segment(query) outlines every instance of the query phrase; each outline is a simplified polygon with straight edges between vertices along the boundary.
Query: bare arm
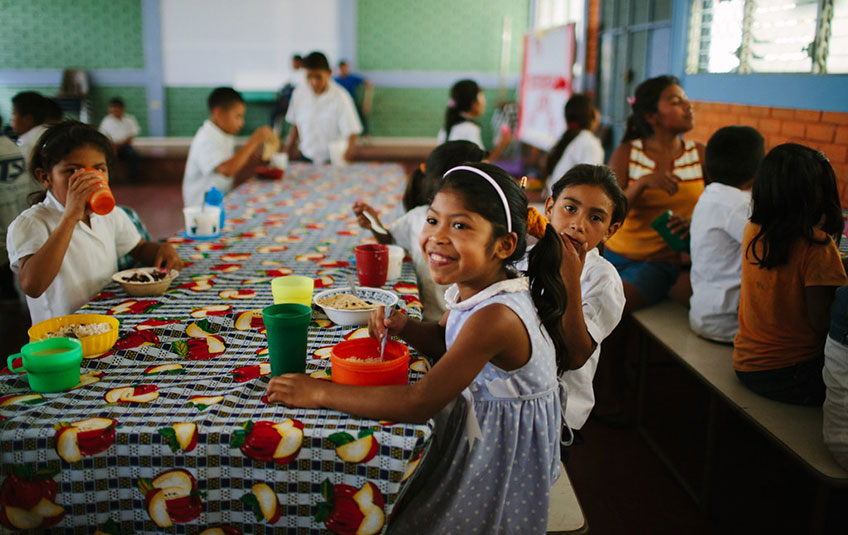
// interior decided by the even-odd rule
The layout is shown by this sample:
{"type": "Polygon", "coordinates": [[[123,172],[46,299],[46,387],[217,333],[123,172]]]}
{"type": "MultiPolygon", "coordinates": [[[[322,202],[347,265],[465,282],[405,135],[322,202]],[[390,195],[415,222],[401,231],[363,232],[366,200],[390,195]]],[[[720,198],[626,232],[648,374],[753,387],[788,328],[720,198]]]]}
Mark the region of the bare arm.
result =
{"type": "Polygon", "coordinates": [[[160,267],[170,270],[171,269],[182,270],[182,263],[180,257],[172,246],[167,243],[158,243],[141,240],[138,244],[129,254],[147,266],[160,267]]]}
{"type": "Polygon", "coordinates": [[[215,169],[216,173],[232,178],[245,166],[253,153],[267,140],[275,135],[270,127],[263,125],[255,130],[248,140],[246,144],[239,148],[231,158],[218,165],[215,169]]]}
{"type": "Polygon", "coordinates": [[[348,139],[348,147],[344,155],[344,159],[349,162],[352,161],[357,139],[357,134],[351,134],[348,139]]]}
{"type": "Polygon", "coordinates": [[[566,309],[561,321],[561,328],[567,351],[567,357],[566,364],[568,369],[576,369],[582,367],[589,358],[597,345],[588,332],[583,315],[582,294],[580,279],[587,249],[578,249],[569,239],[563,239],[563,258],[560,270],[561,275],[566,287],[567,301],[566,309]]]}
{"type": "Polygon", "coordinates": [[[512,134],[508,131],[503,131],[500,140],[498,144],[490,153],[488,157],[489,161],[493,162],[497,161],[504,150],[508,147],[511,142],[513,138],[512,134]]]}
{"type": "Polygon", "coordinates": [[[300,156],[300,152],[298,149],[298,141],[299,135],[297,125],[291,125],[287,139],[285,143],[284,150],[289,156],[290,160],[296,160],[300,156]]]}

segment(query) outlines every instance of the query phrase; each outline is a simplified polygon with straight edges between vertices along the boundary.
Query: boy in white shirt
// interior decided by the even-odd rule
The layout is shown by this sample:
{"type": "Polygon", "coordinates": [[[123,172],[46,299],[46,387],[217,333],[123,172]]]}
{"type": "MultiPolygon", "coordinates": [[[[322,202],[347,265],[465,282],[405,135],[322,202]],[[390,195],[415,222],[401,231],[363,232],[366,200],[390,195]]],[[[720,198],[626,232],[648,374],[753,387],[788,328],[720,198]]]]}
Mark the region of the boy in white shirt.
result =
{"type": "Polygon", "coordinates": [[[357,137],[363,129],[354,104],[348,92],[332,80],[330,67],[325,55],[319,52],[312,52],[303,59],[307,83],[296,87],[287,111],[286,120],[291,126],[285,146],[291,160],[297,160],[323,163],[329,160],[329,146],[331,142],[346,139],[348,144],[343,159],[351,161],[357,137]]]}
{"type": "Polygon", "coordinates": [[[246,105],[238,91],[228,87],[219,87],[212,91],[208,99],[209,117],[199,129],[192,141],[187,159],[182,188],[184,207],[195,207],[203,204],[205,193],[213,186],[226,194],[233,189],[236,175],[248,164],[251,157],[266,141],[270,141],[275,135],[269,127],[263,125],[256,129],[244,145],[236,151],[234,136],[243,128],[246,105]]]}
{"type": "Polygon", "coordinates": [[[100,123],[99,130],[112,141],[118,158],[127,164],[130,181],[135,181],[137,177],[137,167],[138,155],[132,145],[133,140],[139,133],[139,126],[134,116],[126,113],[125,105],[122,99],[115,97],[109,101],[108,114],[100,123]]]}
{"type": "Polygon", "coordinates": [[[751,190],[757,168],[765,155],[763,138],[755,128],[744,126],[728,126],[715,132],[706,146],[705,161],[706,171],[712,182],[706,186],[693,211],[690,228],[691,269],[690,274],[692,290],[689,315],[690,327],[700,336],[717,342],[732,343],[738,328],[738,311],[741,281],[742,241],[744,228],[750,216],[751,190]]]}

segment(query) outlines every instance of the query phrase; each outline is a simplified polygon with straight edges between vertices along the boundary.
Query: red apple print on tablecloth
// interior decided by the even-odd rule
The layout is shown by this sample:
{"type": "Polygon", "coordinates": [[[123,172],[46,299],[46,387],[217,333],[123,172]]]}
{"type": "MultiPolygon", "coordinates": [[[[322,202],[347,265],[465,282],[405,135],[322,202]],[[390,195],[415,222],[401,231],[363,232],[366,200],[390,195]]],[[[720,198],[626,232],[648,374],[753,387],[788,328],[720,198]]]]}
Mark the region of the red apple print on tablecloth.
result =
{"type": "Polygon", "coordinates": [[[151,481],[143,478],[138,480],[138,488],[145,497],[145,508],[156,525],[162,528],[170,527],[175,523],[188,523],[198,519],[203,509],[202,499],[206,494],[198,491],[197,483],[193,475],[185,469],[176,468],[162,472],[151,481]]]}
{"type": "Polygon", "coordinates": [[[314,518],[316,522],[323,522],[330,531],[338,535],[374,535],[381,530],[385,521],[383,496],[374,483],[366,482],[360,489],[344,484],[332,484],[328,478],[321,485],[321,493],[325,501],[318,504],[316,514],[314,518]]]}
{"type": "Polygon", "coordinates": [[[254,310],[249,310],[238,314],[234,325],[237,330],[245,331],[250,330],[256,330],[260,333],[265,333],[265,327],[261,309],[256,309],[254,310]]]}
{"type": "Polygon", "coordinates": [[[91,299],[93,301],[108,300],[116,298],[118,296],[114,292],[108,291],[102,291],[97,294],[91,299]]]}
{"type": "Polygon", "coordinates": [[[176,423],[171,426],[158,429],[157,433],[163,437],[163,441],[167,443],[173,453],[181,451],[188,453],[194,450],[198,441],[198,428],[195,423],[185,422],[180,423],[176,423]]]}
{"type": "Polygon", "coordinates": [[[291,235],[287,236],[278,236],[274,237],[274,241],[278,243],[300,243],[303,238],[297,235],[291,235]]]}
{"type": "Polygon", "coordinates": [[[185,373],[185,370],[181,364],[177,363],[168,363],[164,364],[161,364],[148,367],[143,372],[144,375],[176,375],[185,373]]]}
{"type": "Polygon", "coordinates": [[[168,325],[181,323],[181,320],[176,319],[158,318],[150,318],[136,325],[134,329],[139,331],[144,330],[152,329],[168,325]]]}
{"type": "Polygon", "coordinates": [[[359,232],[355,230],[341,230],[336,232],[337,235],[342,236],[356,236],[360,233],[359,232]]]}
{"type": "Polygon", "coordinates": [[[249,253],[229,253],[222,255],[219,259],[224,262],[241,262],[246,261],[250,259],[252,255],[249,253]]]}
{"type": "Polygon", "coordinates": [[[120,337],[111,350],[103,354],[100,358],[112,355],[115,351],[133,349],[145,346],[156,345],[160,343],[158,335],[151,328],[138,331],[131,331],[120,337]]]}
{"type": "Polygon", "coordinates": [[[139,384],[135,385],[119,387],[111,389],[104,394],[104,399],[108,404],[121,403],[147,403],[155,400],[159,397],[158,387],[153,384],[139,384]]]}
{"type": "Polygon", "coordinates": [[[229,246],[225,244],[219,243],[212,243],[204,242],[199,244],[195,246],[195,250],[202,252],[223,250],[227,249],[229,246]]]}
{"type": "Polygon", "coordinates": [[[146,314],[162,304],[155,300],[144,300],[128,299],[110,308],[108,312],[109,315],[120,314],[146,314]]]}
{"type": "Polygon", "coordinates": [[[209,316],[221,316],[229,314],[232,310],[231,305],[208,305],[200,307],[194,308],[190,314],[194,318],[200,319],[209,316]]]}
{"type": "Polygon", "coordinates": [[[243,383],[271,373],[270,362],[264,362],[257,365],[250,365],[237,368],[230,372],[233,376],[234,383],[243,383]]]}
{"type": "Polygon", "coordinates": [[[217,357],[225,351],[226,347],[222,337],[217,335],[198,338],[191,338],[188,340],[179,340],[172,343],[172,351],[178,355],[189,360],[206,360],[217,357]]]}
{"type": "Polygon", "coordinates": [[[275,269],[262,271],[267,277],[279,277],[291,275],[294,271],[290,268],[279,268],[275,269]]]}
{"type": "Polygon", "coordinates": [[[32,405],[42,403],[46,401],[41,394],[33,393],[26,394],[12,394],[0,397],[0,407],[2,407],[19,404],[28,405],[32,405]]]}
{"type": "Polygon", "coordinates": [[[333,277],[326,275],[324,276],[316,277],[314,280],[314,288],[318,289],[323,288],[327,288],[332,286],[336,283],[333,277]]]}
{"type": "Polygon", "coordinates": [[[198,535],[243,535],[242,531],[238,529],[231,526],[219,526],[215,527],[209,528],[199,533],[198,535]]]}
{"type": "Polygon", "coordinates": [[[0,485],[0,525],[13,530],[33,530],[37,529],[42,533],[49,528],[56,525],[64,518],[65,509],[56,503],[58,488],[54,478],[58,471],[47,467],[36,471],[32,466],[11,466],[11,472],[0,485]]]}
{"type": "Polygon", "coordinates": [[[259,483],[252,486],[251,492],[244,495],[239,499],[248,508],[254,512],[256,522],[265,522],[271,525],[276,524],[281,518],[283,509],[277,495],[271,487],[264,483],[259,483]]]}
{"type": "Polygon", "coordinates": [[[197,395],[189,398],[188,403],[193,406],[200,411],[204,410],[210,406],[217,404],[224,400],[224,396],[219,395],[215,396],[197,395]]]}
{"type": "Polygon", "coordinates": [[[400,296],[406,303],[407,308],[415,308],[420,309],[423,307],[421,301],[417,296],[409,294],[405,294],[400,296]]]}
{"type": "Polygon", "coordinates": [[[367,463],[376,456],[379,450],[379,444],[374,436],[374,431],[366,428],[359,431],[358,436],[354,437],[346,432],[340,432],[331,434],[328,438],[336,447],[336,452],[339,457],[346,462],[355,463],[367,463]]]}
{"type": "Polygon", "coordinates": [[[320,253],[306,253],[300,254],[295,256],[296,261],[300,262],[304,262],[311,261],[316,262],[325,258],[325,255],[320,253]]]}
{"type": "Polygon", "coordinates": [[[346,267],[350,266],[350,263],[346,261],[334,260],[323,260],[316,263],[323,268],[337,268],[346,267]]]}
{"type": "Polygon", "coordinates": [[[219,292],[219,297],[223,299],[252,299],[256,297],[256,293],[255,290],[249,289],[240,289],[236,290],[223,290],[219,292]]]}
{"type": "Polygon", "coordinates": [[[244,455],[252,459],[263,462],[273,462],[281,465],[289,463],[296,458],[302,447],[304,437],[303,430],[303,425],[299,420],[287,419],[280,423],[276,423],[266,420],[254,422],[250,421],[241,424],[241,428],[235,431],[231,437],[230,448],[238,447],[244,455]]]}
{"type": "Polygon", "coordinates": [[[80,382],[75,386],[70,389],[72,390],[88,386],[95,383],[100,381],[105,375],[104,371],[98,370],[90,370],[80,375],[80,382]]]}
{"type": "Polygon", "coordinates": [[[69,463],[79,462],[83,456],[92,456],[104,452],[113,445],[115,438],[115,429],[118,425],[117,421],[111,418],[103,418],[95,417],[69,423],[63,422],[55,424],[54,447],[60,458],[69,463]]]}
{"type": "Polygon", "coordinates": [[[418,288],[416,284],[412,283],[402,282],[397,282],[393,287],[394,291],[400,294],[414,294],[418,292],[418,288]]]}
{"type": "Polygon", "coordinates": [[[224,263],[222,264],[218,264],[208,268],[212,271],[227,273],[231,273],[240,270],[243,264],[235,263],[224,263]]]}

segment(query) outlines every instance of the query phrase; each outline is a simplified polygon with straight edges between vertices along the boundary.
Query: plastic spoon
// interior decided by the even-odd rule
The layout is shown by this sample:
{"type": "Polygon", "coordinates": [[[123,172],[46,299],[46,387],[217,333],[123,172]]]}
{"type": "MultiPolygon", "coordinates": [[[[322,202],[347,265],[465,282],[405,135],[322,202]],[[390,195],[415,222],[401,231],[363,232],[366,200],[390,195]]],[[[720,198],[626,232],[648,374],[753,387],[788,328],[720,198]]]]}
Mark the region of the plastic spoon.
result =
{"type": "MultiPolygon", "coordinates": [[[[382,340],[381,345],[380,356],[380,360],[382,363],[383,359],[387,340],[389,336],[387,330],[382,340]]],[[[385,306],[385,313],[384,318],[387,319],[390,317],[392,310],[392,306],[385,306]]]]}
{"type": "Polygon", "coordinates": [[[380,225],[374,217],[368,211],[363,211],[363,213],[372,225],[372,230],[379,234],[387,235],[390,233],[385,228],[380,225]]]}
{"type": "Polygon", "coordinates": [[[352,276],[350,273],[345,273],[345,276],[349,285],[350,289],[352,293],[355,297],[358,297],[358,294],[356,285],[352,276]]]}

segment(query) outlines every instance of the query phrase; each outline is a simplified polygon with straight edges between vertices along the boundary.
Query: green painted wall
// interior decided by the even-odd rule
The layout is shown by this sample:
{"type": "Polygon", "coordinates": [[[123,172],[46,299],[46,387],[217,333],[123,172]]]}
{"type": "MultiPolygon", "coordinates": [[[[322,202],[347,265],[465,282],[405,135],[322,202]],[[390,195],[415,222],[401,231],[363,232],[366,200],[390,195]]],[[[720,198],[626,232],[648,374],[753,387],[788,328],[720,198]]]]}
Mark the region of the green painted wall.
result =
{"type": "Polygon", "coordinates": [[[512,24],[512,37],[509,70],[518,73],[521,63],[521,37],[528,26],[529,4],[527,0],[408,0],[357,0],[357,63],[360,70],[394,70],[473,71],[498,72],[500,63],[501,39],[504,16],[510,16],[512,24]]]}

